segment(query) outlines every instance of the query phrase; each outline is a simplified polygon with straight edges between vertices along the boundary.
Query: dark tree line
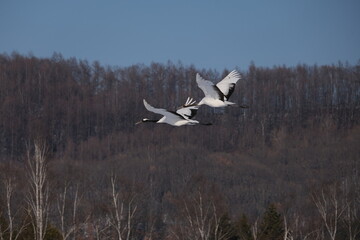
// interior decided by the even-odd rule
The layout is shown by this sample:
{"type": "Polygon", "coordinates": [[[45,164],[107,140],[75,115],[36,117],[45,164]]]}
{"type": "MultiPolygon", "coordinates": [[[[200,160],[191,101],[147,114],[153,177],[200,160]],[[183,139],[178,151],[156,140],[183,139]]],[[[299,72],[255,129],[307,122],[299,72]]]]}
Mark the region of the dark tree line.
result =
{"type": "MultiPolygon", "coordinates": [[[[11,179],[15,176],[14,206],[20,206],[29,184],[25,174],[29,151],[34,142],[46,143],[49,196],[49,224],[61,232],[63,238],[84,236],[89,232],[100,239],[117,236],[126,239],[131,236],[152,239],[265,239],[269,231],[282,236],[292,233],[298,239],[326,239],[327,234],[343,239],[359,230],[359,208],[349,207],[359,202],[359,167],[360,151],[358,145],[360,141],[360,65],[339,64],[323,66],[298,65],[294,67],[278,66],[271,68],[256,67],[253,63],[247,70],[238,69],[243,75],[230,99],[235,103],[250,105],[249,109],[231,107],[219,110],[201,106],[196,118],[214,125],[176,128],[170,126],[150,124],[134,125],[139,120],[153,115],[145,109],[142,103],[143,98],[156,107],[174,109],[184,103],[188,95],[199,101],[203,92],[196,86],[195,76],[198,72],[208,79],[219,80],[233,69],[218,72],[175,63],[111,67],[72,58],[65,60],[59,53],[50,58],[40,58],[13,53],[0,55],[0,167],[2,180],[11,179]],[[338,198],[347,213],[339,216],[338,232],[329,231],[326,219],[317,214],[322,190],[330,187],[342,193],[338,198]],[[268,213],[280,219],[276,223],[264,226],[268,213]],[[115,214],[127,214],[130,224],[115,214]],[[206,211],[201,221],[195,224],[200,218],[194,213],[206,211]],[[354,194],[349,193],[348,188],[354,189],[354,194]]],[[[6,190],[2,183],[0,198],[3,229],[10,222],[6,220],[6,190]]],[[[21,223],[31,221],[26,211],[18,214],[18,226],[29,226],[21,223]]],[[[334,199],[334,195],[324,194],[325,199],[334,199]]]]}
{"type": "MultiPolygon", "coordinates": [[[[92,138],[103,139],[113,134],[138,135],[133,122],[148,114],[142,104],[143,97],[156,106],[174,108],[184,103],[188,95],[200,100],[202,95],[195,83],[195,72],[200,72],[209,79],[219,79],[229,71],[219,73],[215,71],[198,70],[192,66],[186,67],[180,64],[176,65],[170,62],[165,65],[154,63],[150,66],[139,65],[123,68],[103,67],[97,62],[90,64],[86,61],[71,59],[64,59],[56,53],[51,59],[42,59],[14,54],[10,56],[2,54],[0,59],[1,107],[1,156],[21,157],[25,149],[25,139],[44,138],[53,148],[53,152],[60,154],[66,152],[66,148],[73,143],[77,145],[92,138]]],[[[329,66],[312,66],[300,65],[292,68],[286,67],[262,68],[251,65],[247,71],[243,72],[243,79],[239,83],[232,98],[234,102],[245,103],[251,106],[249,110],[227,109],[218,112],[211,109],[201,109],[198,118],[203,117],[215,122],[221,129],[212,144],[192,136],[190,140],[207,149],[219,151],[237,149],[234,143],[242,139],[262,137],[266,144],[271,144],[271,133],[281,128],[292,131],[310,126],[325,127],[330,124],[339,129],[351,128],[359,123],[359,108],[360,94],[359,65],[351,66],[340,64],[329,66]],[[230,143],[221,144],[223,136],[226,140],[231,139],[230,143]]],[[[125,148],[133,148],[136,143],[130,141],[125,148]]]]}

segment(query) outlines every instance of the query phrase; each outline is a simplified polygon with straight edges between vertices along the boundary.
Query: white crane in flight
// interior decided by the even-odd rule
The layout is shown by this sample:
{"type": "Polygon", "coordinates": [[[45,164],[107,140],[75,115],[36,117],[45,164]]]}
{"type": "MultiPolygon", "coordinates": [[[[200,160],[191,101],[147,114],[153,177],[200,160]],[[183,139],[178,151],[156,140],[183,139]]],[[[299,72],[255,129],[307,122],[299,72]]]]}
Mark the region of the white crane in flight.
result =
{"type": "Polygon", "coordinates": [[[196,115],[196,114],[199,107],[192,98],[188,97],[186,103],[175,111],[171,111],[164,109],[156,108],[147,103],[145,99],[143,101],[145,107],[148,111],[163,115],[163,117],[158,119],[151,119],[145,118],[135,124],[150,122],[157,123],[165,123],[173,126],[196,125],[196,124],[207,125],[211,125],[211,123],[200,123],[199,121],[191,119],[196,115]]]}
{"type": "MultiPolygon", "coordinates": [[[[199,73],[196,74],[196,81],[200,89],[204,92],[205,96],[197,105],[202,105],[204,104],[213,107],[224,107],[236,104],[228,101],[235,88],[237,82],[241,77],[240,73],[235,70],[231,71],[226,77],[216,84],[201,77],[199,73]]],[[[238,107],[244,108],[248,108],[248,106],[242,105],[238,107]]]]}

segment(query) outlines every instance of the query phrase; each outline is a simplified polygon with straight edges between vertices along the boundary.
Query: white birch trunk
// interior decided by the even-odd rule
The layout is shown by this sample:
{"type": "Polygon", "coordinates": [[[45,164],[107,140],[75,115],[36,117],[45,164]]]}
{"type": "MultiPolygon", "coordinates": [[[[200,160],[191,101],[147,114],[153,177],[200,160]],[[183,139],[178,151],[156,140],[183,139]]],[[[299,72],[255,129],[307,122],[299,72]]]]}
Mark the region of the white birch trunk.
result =
{"type": "Polygon", "coordinates": [[[135,214],[137,210],[137,205],[134,206],[135,196],[130,197],[127,204],[125,204],[125,201],[120,199],[120,193],[116,189],[116,175],[111,178],[111,187],[112,193],[111,191],[112,203],[112,216],[110,221],[112,225],[116,232],[118,240],[130,240],[131,236],[132,228],[134,224],[133,221],[135,214]]]}
{"type": "Polygon", "coordinates": [[[28,199],[29,206],[33,217],[33,226],[36,240],[43,240],[45,236],[47,221],[48,194],[48,189],[46,183],[47,174],[45,154],[45,146],[35,142],[35,149],[34,156],[31,157],[28,151],[28,169],[29,181],[31,190],[28,199]]]}
{"type": "Polygon", "coordinates": [[[75,196],[74,196],[72,212],[72,217],[71,221],[68,220],[70,219],[65,219],[65,211],[67,208],[66,204],[67,196],[67,192],[68,186],[66,183],[64,188],[63,193],[59,194],[58,199],[57,206],[60,219],[60,227],[62,238],[65,240],[69,238],[71,234],[75,234],[76,228],[77,228],[76,223],[76,215],[78,204],[78,186],[76,189],[75,196]],[[66,224],[66,222],[71,222],[69,223],[71,224],[66,224]]]}
{"type": "Polygon", "coordinates": [[[330,189],[330,192],[328,196],[327,197],[322,189],[321,194],[320,196],[313,195],[313,200],[315,204],[322,219],[326,229],[329,235],[332,240],[336,240],[335,239],[337,232],[338,225],[338,221],[340,217],[343,213],[345,208],[341,208],[338,201],[337,196],[336,187],[330,189]]]}

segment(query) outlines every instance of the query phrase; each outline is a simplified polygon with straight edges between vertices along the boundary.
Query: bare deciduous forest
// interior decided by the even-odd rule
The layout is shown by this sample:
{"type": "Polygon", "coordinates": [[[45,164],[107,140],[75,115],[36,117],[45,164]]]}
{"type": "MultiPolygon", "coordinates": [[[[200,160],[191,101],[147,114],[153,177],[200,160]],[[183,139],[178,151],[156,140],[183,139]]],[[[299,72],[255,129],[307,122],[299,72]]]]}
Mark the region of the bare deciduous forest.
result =
{"type": "Polygon", "coordinates": [[[325,66],[309,65],[262,67],[251,64],[248,69],[238,69],[243,77],[238,83],[230,101],[248,105],[248,109],[233,107],[215,109],[205,106],[199,109],[196,119],[214,124],[210,126],[173,127],[163,124],[134,124],[145,117],[156,116],[144,108],[142,99],[159,108],[176,109],[190,96],[199,101],[204,95],[196,85],[195,76],[198,71],[205,78],[218,81],[233,69],[226,69],[222,72],[169,62],[165,64],[153,63],[149,66],[139,64],[128,67],[111,67],[72,58],[66,59],[56,53],[50,58],[40,58],[13,53],[0,55],[0,239],[213,239],[249,240],[286,239],[360,239],[360,66],[341,63],[325,66]]]}

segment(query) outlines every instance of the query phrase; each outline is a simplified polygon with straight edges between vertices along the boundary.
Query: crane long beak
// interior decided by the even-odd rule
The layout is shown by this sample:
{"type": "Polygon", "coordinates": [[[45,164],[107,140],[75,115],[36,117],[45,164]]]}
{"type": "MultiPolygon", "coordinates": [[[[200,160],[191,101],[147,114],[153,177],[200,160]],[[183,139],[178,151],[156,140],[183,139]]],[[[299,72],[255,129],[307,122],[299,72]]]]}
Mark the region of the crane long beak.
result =
{"type": "Polygon", "coordinates": [[[134,124],[137,125],[143,122],[141,121],[139,121],[134,124]]]}

